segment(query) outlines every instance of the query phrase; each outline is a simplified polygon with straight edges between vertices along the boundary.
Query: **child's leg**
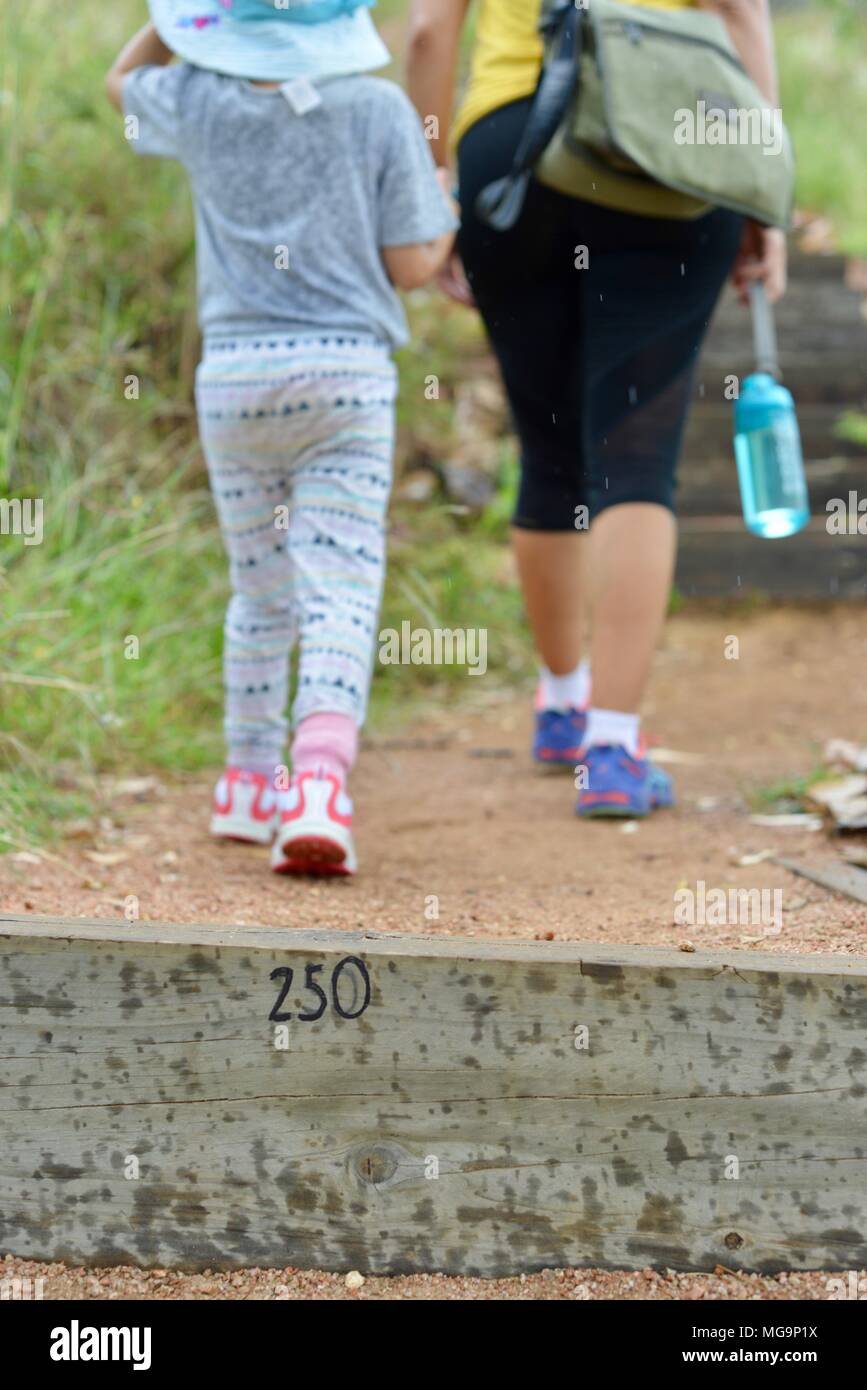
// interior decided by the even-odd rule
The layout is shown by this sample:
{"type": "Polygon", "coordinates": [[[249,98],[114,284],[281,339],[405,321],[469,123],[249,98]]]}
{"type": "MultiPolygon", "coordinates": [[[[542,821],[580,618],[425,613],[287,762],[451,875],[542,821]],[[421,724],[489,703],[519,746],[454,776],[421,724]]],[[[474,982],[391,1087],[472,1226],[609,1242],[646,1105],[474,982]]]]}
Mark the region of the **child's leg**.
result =
{"type": "Polygon", "coordinates": [[[356,760],[358,745],[358,726],[352,716],[336,713],[320,713],[309,715],[301,721],[296,730],[292,747],[292,773],[299,776],[308,771],[317,776],[335,775],[341,783],[345,782],[356,760]]]}
{"type": "Polygon", "coordinates": [[[396,373],[384,347],[349,348],[341,355],[331,342],[327,375],[312,366],[308,395],[317,419],[316,437],[295,466],[289,529],[289,543],[300,644],[297,694],[293,710],[296,731],[292,754],[294,772],[324,768],[344,780],[355,759],[358,732],[365,715],[374,656],[385,565],[385,518],[391,484],[396,373]]]}
{"type": "Polygon", "coordinates": [[[285,713],[288,696],[288,657],[293,643],[294,628],[289,588],[282,596],[234,592],[228,607],[224,631],[225,736],[229,766],[273,777],[277,767],[285,762],[285,747],[288,724],[285,713]]]}
{"type": "Polygon", "coordinates": [[[274,448],[269,388],[263,385],[262,363],[255,362],[256,371],[247,372],[243,359],[234,359],[230,371],[206,360],[198,370],[197,390],[200,430],[214,499],[229,559],[232,594],[227,610],[224,633],[225,730],[228,766],[273,778],[275,768],[284,762],[287,728],[288,658],[295,637],[291,594],[292,573],[286,547],[286,531],[278,529],[276,507],[285,502],[289,484],[289,461],[284,450],[274,448]],[[257,408],[269,411],[257,419],[257,408]]]}

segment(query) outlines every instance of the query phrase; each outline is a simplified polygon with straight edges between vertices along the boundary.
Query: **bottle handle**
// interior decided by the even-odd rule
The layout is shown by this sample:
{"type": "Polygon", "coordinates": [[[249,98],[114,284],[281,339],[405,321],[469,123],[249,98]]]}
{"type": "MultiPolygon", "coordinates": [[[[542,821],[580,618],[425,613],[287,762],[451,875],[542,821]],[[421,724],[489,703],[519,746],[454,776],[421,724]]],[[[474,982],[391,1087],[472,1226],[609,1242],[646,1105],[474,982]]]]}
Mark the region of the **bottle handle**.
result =
{"type": "Polygon", "coordinates": [[[768,373],[779,381],[781,376],[773,311],[767,297],[764,285],[758,281],[752,281],[749,286],[749,297],[752,316],[753,340],[757,371],[768,373]]]}

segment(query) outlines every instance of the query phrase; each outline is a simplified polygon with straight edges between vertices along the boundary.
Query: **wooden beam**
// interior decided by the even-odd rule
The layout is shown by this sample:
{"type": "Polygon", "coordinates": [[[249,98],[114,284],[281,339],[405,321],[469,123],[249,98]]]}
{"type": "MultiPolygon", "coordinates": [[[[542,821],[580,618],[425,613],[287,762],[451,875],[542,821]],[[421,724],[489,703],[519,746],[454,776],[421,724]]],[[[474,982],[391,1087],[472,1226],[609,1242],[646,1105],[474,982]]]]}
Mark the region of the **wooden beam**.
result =
{"type": "Polygon", "coordinates": [[[790,537],[767,542],[749,533],[739,517],[685,517],[680,525],[676,577],[677,588],[686,597],[737,598],[753,593],[792,600],[864,599],[867,595],[867,550],[863,538],[829,535],[823,518],[816,515],[805,529],[790,537]]]}
{"type": "Polygon", "coordinates": [[[551,1266],[852,1269],[867,1265],[867,960],[860,958],[507,942],[266,928],[197,927],[42,919],[0,916],[0,1250],[36,1259],[184,1267],[293,1266],[392,1273],[421,1270],[500,1275],[551,1266]]]}
{"type": "Polygon", "coordinates": [[[791,872],[828,889],[867,904],[867,872],[855,865],[840,861],[819,863],[811,863],[774,855],[773,861],[791,872]]]}

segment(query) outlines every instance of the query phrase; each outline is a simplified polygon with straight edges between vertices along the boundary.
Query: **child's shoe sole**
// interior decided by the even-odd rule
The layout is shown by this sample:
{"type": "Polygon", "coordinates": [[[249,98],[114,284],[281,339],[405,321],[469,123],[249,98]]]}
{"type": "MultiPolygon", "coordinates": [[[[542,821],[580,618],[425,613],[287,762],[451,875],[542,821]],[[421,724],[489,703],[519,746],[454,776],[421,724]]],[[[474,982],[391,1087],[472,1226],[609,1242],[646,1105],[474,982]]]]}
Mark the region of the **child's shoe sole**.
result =
{"type": "Polygon", "coordinates": [[[209,831],[213,837],[234,842],[268,845],[273,843],[276,820],[271,825],[263,824],[262,829],[252,828],[248,819],[240,819],[236,821],[224,815],[213,815],[209,831]]]}
{"type": "Polygon", "coordinates": [[[351,830],[352,818],[352,804],[337,777],[332,774],[317,776],[310,772],[305,772],[293,779],[289,789],[279,795],[280,824],[272,851],[271,866],[275,872],[287,874],[350,875],[356,871],[357,864],[351,830]]]}
{"type": "Polygon", "coordinates": [[[286,874],[311,875],[351,875],[356,872],[357,862],[351,841],[345,846],[336,841],[327,824],[320,827],[306,825],[302,833],[284,840],[278,839],[273,848],[271,866],[274,872],[286,874]]]}

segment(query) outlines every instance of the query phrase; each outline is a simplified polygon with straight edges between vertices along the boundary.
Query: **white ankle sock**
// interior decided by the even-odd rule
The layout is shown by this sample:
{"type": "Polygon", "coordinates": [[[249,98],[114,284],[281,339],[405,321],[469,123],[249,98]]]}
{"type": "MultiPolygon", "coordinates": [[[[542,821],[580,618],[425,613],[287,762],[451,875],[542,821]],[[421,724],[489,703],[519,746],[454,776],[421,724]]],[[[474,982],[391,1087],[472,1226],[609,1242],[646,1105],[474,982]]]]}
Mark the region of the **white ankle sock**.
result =
{"type": "Polygon", "coordinates": [[[613,710],[602,709],[591,706],[588,713],[584,745],[621,745],[634,757],[639,756],[640,715],[613,710]]]}
{"type": "Polygon", "coordinates": [[[545,666],[541,667],[540,675],[542,695],[542,704],[545,709],[564,710],[571,708],[584,709],[589,702],[591,685],[589,660],[584,659],[573,671],[563,675],[554,675],[545,666]]]}

